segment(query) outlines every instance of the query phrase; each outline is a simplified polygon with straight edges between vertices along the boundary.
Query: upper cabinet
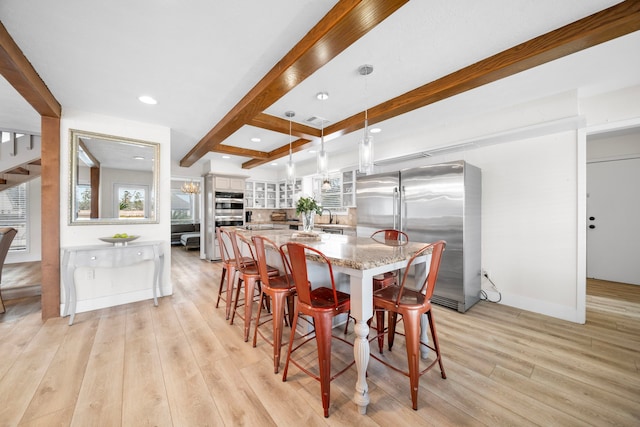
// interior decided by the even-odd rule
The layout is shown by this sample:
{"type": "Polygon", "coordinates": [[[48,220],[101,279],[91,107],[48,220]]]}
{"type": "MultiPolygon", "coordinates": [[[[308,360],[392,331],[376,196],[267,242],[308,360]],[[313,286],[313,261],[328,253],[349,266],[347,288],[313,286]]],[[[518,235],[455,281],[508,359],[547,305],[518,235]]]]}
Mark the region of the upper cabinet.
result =
{"type": "Polygon", "coordinates": [[[342,173],[342,207],[351,207],[355,206],[355,171],[346,171],[342,173]]]}
{"type": "Polygon", "coordinates": [[[279,198],[278,203],[278,207],[282,209],[287,208],[294,208],[294,195],[302,191],[302,179],[296,179],[295,186],[288,182],[279,182],[278,195],[279,198]]]}
{"type": "Polygon", "coordinates": [[[277,206],[277,185],[275,182],[253,181],[247,181],[245,185],[245,208],[266,208],[275,209],[277,206]]]}
{"type": "Polygon", "coordinates": [[[243,191],[245,188],[245,180],[242,178],[238,178],[222,176],[216,176],[215,179],[214,186],[216,190],[232,190],[243,191]]]}

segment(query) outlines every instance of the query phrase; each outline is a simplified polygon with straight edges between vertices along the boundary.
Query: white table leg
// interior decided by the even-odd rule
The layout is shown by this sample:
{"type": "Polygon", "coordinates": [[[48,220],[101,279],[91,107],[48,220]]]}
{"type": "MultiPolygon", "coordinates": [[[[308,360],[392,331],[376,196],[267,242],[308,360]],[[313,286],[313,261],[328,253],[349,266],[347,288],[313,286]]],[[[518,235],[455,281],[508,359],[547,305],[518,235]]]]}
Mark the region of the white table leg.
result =
{"type": "Polygon", "coordinates": [[[368,339],[369,327],[366,321],[358,319],[354,328],[356,336],[354,343],[354,356],[357,372],[356,390],[354,396],[354,401],[358,407],[361,415],[366,414],[367,406],[370,401],[368,393],[368,385],[366,379],[366,373],[370,356],[370,348],[368,339]]]}
{"type": "Polygon", "coordinates": [[[350,276],[351,306],[351,314],[356,320],[354,346],[354,357],[357,373],[357,379],[354,396],[354,401],[358,407],[359,412],[364,415],[370,401],[368,393],[368,385],[366,379],[366,375],[370,354],[370,348],[368,339],[369,331],[369,327],[367,321],[373,314],[372,275],[364,271],[362,277],[355,275],[350,276]]]}

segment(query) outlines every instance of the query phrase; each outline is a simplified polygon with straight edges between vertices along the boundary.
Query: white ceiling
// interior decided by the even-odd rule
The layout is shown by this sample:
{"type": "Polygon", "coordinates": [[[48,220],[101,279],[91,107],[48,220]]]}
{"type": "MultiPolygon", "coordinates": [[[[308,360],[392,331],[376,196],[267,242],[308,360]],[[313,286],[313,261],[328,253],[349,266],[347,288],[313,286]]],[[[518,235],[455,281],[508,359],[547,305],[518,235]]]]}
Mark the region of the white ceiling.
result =
{"type": "MultiPolygon", "coordinates": [[[[1,0],[0,19],[64,109],[68,108],[163,125],[172,128],[172,157],[177,163],[337,2],[333,0],[247,0],[230,2],[167,0],[111,0],[106,2],[31,0],[1,0]],[[156,106],[143,105],[136,99],[144,93],[159,100],[156,106]]],[[[295,121],[302,122],[314,115],[335,122],[527,40],[618,3],[610,0],[452,0],[442,1],[412,0],[265,111],[281,118],[286,110],[296,111],[295,121]],[[373,64],[374,73],[365,78],[356,72],[361,64],[373,64]],[[327,91],[331,97],[324,103],[315,99],[316,92],[327,91]]],[[[456,117],[504,107],[574,89],[588,95],[640,84],[640,32],[635,33],[376,125],[384,130],[377,141],[392,140],[394,132],[420,131],[420,127],[432,122],[452,123],[456,117]]],[[[0,127],[28,131],[39,131],[39,116],[0,78],[0,127]]],[[[289,136],[245,126],[223,143],[265,152],[288,143],[289,136]],[[262,138],[260,143],[248,142],[253,135],[262,138]]],[[[326,143],[328,151],[353,150],[358,136],[356,132],[326,143]]],[[[305,151],[294,155],[296,162],[313,156],[305,151]]],[[[229,161],[239,165],[249,159],[234,156],[229,161]]],[[[202,159],[221,157],[220,153],[210,153],[202,159]]]]}

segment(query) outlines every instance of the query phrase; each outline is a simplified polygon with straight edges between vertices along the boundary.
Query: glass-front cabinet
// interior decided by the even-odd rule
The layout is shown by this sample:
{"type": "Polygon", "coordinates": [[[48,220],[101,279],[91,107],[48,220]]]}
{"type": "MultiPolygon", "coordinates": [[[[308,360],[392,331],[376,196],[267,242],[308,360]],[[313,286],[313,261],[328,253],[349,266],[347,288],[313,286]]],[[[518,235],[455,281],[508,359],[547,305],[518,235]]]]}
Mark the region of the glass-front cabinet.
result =
{"type": "Polygon", "coordinates": [[[254,206],[253,202],[254,198],[254,193],[253,191],[254,183],[250,181],[246,181],[245,184],[244,198],[245,200],[245,208],[253,208],[254,206]]]}
{"type": "Polygon", "coordinates": [[[302,180],[297,178],[294,185],[288,182],[280,182],[278,188],[279,192],[278,199],[279,203],[278,208],[290,208],[294,207],[294,196],[302,191],[302,180]]]}
{"type": "Polygon", "coordinates": [[[277,206],[278,197],[277,184],[273,182],[255,181],[247,181],[245,187],[245,208],[268,208],[275,209],[277,206]]]}
{"type": "Polygon", "coordinates": [[[350,207],[355,206],[355,171],[346,171],[342,173],[342,207],[350,207]]]}

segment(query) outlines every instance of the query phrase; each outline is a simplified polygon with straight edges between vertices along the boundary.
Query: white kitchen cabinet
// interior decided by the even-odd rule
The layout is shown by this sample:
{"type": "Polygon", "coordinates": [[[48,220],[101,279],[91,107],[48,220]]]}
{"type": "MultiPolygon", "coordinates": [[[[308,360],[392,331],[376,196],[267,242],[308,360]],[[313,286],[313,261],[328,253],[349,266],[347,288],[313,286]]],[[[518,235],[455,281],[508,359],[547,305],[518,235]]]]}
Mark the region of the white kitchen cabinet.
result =
{"type": "Polygon", "coordinates": [[[285,208],[294,208],[294,198],[295,194],[302,192],[302,180],[297,178],[294,185],[288,182],[280,182],[278,188],[279,192],[278,197],[278,208],[284,209],[285,208]]]}
{"type": "Polygon", "coordinates": [[[342,207],[351,207],[355,206],[355,171],[346,171],[342,173],[342,186],[341,190],[342,196],[342,207]]]}
{"type": "Polygon", "coordinates": [[[216,176],[214,182],[214,186],[216,190],[233,190],[242,191],[245,187],[245,181],[243,178],[239,178],[223,176],[216,176]]]}
{"type": "Polygon", "coordinates": [[[245,208],[264,208],[275,209],[277,206],[277,184],[273,182],[255,181],[247,181],[245,187],[245,208]]]}

